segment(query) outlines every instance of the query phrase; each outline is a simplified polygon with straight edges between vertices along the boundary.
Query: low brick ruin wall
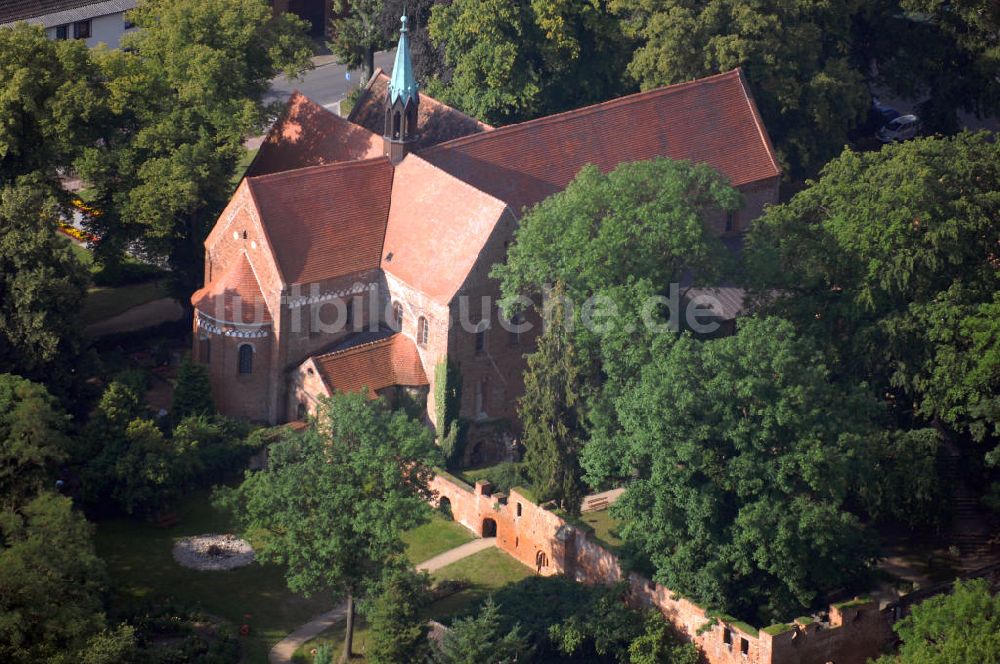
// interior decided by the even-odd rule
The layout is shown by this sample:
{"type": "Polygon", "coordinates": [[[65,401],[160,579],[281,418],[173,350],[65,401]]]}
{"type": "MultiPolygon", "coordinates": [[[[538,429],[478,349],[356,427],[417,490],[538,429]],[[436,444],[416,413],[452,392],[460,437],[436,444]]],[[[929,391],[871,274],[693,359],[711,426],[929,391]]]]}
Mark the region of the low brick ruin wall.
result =
{"type": "Polygon", "coordinates": [[[564,574],[582,583],[607,585],[627,580],[630,591],[630,601],[637,606],[655,607],[702,650],[709,664],[865,664],[868,658],[879,654],[883,645],[892,639],[889,622],[874,602],[856,602],[830,607],[827,621],[808,624],[804,621],[760,630],[738,622],[710,616],[704,608],[637,574],[623,575],[617,557],[592,539],[586,533],[530,500],[516,488],[507,496],[493,493],[486,481],[472,487],[450,476],[438,475],[431,483],[439,504],[447,504],[454,519],[481,536],[496,536],[499,548],[543,575],[564,574]]]}

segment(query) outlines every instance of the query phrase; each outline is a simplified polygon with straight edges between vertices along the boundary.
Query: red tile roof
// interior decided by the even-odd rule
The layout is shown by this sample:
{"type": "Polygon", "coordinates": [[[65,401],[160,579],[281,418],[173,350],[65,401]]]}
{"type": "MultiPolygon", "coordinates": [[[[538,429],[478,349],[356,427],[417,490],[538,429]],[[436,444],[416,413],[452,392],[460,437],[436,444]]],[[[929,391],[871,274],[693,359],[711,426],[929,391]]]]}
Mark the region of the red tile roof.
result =
{"type": "MultiPolygon", "coordinates": [[[[415,146],[417,150],[424,149],[440,143],[461,137],[491,131],[492,127],[473,118],[439,101],[421,93],[418,114],[418,136],[415,146]]],[[[380,68],[366,86],[366,90],[347,118],[381,137],[384,132],[384,121],[388,86],[390,79],[380,68]]]]}
{"type": "Polygon", "coordinates": [[[366,388],[370,397],[374,398],[377,391],[392,386],[426,386],[428,382],[415,343],[408,337],[397,333],[387,338],[318,356],[312,358],[325,383],[331,392],[358,392],[366,388]]]}
{"type": "Polygon", "coordinates": [[[509,204],[518,212],[565,188],[583,166],[591,162],[606,172],[623,162],[645,160],[659,156],[708,163],[726,175],[735,187],[781,175],[768,137],[742,75],[739,69],[707,78],[627,96],[604,103],[453,140],[420,152],[424,159],[509,204]]]}
{"type": "Polygon", "coordinates": [[[275,123],[247,171],[247,176],[256,176],[281,172],[304,167],[379,157],[383,154],[383,142],[380,133],[376,134],[329,111],[296,91],[290,98],[282,117],[275,123]]]}
{"type": "Polygon", "coordinates": [[[415,154],[410,154],[396,167],[388,223],[382,255],[382,269],[439,302],[448,304],[477,262],[481,251],[507,206],[503,203],[430,164],[415,154]]]}
{"type": "Polygon", "coordinates": [[[307,284],[378,268],[388,215],[394,170],[387,158],[381,158],[321,166],[252,178],[247,181],[270,240],[282,277],[286,283],[307,284]]]}
{"type": "Polygon", "coordinates": [[[239,257],[227,271],[193,294],[191,300],[194,307],[200,312],[220,322],[253,324],[270,323],[272,318],[262,294],[256,275],[246,253],[241,253],[239,257]]]}

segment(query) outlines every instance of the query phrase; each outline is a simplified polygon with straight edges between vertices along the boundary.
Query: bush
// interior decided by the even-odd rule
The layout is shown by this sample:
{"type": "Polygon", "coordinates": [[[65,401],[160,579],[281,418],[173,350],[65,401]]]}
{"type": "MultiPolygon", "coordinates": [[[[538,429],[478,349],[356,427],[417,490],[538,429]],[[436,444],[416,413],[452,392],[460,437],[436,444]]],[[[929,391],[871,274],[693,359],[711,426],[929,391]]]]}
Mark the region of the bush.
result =
{"type": "Polygon", "coordinates": [[[332,645],[328,644],[323,644],[318,646],[316,654],[313,659],[313,664],[334,664],[334,654],[332,645]]]}
{"type": "Polygon", "coordinates": [[[207,369],[204,365],[193,362],[189,356],[185,356],[178,369],[177,380],[173,396],[172,417],[174,421],[178,421],[190,415],[209,415],[215,412],[215,408],[207,369]]]}

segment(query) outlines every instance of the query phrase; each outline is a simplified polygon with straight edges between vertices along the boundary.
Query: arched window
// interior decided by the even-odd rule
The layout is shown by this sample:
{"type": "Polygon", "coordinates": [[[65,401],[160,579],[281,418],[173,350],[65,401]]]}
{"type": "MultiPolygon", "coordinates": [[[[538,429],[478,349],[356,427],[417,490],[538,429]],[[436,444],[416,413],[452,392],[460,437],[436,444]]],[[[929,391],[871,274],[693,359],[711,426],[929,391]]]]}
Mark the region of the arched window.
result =
{"type": "Polygon", "coordinates": [[[400,134],[401,116],[399,112],[393,112],[392,131],[392,138],[397,140],[400,138],[400,134]]]}
{"type": "Polygon", "coordinates": [[[419,345],[424,346],[427,344],[429,336],[428,324],[425,317],[421,316],[418,321],[418,326],[417,341],[419,345]]]}
{"type": "Polygon", "coordinates": [[[480,382],[477,383],[475,389],[475,413],[476,417],[487,417],[488,399],[488,377],[483,377],[480,382]]]}
{"type": "Polygon", "coordinates": [[[211,360],[211,339],[207,336],[200,339],[200,353],[199,353],[202,363],[210,364],[211,360]]]}
{"type": "Polygon", "coordinates": [[[486,327],[482,322],[478,327],[477,331],[475,334],[475,355],[483,355],[486,350],[486,327]]]}
{"type": "Polygon", "coordinates": [[[299,402],[297,405],[297,420],[304,421],[308,419],[308,409],[307,405],[303,402],[299,402]]]}
{"type": "Polygon", "coordinates": [[[254,350],[252,346],[248,344],[244,344],[239,347],[238,356],[238,366],[239,374],[248,375],[252,373],[253,367],[253,360],[254,350]]]}
{"type": "Polygon", "coordinates": [[[415,104],[409,104],[407,110],[407,116],[405,130],[405,136],[408,140],[414,136],[417,125],[417,109],[415,104]]]}
{"type": "Polygon", "coordinates": [[[401,330],[403,325],[403,307],[401,303],[397,301],[392,304],[392,314],[394,326],[397,331],[401,330]]]}

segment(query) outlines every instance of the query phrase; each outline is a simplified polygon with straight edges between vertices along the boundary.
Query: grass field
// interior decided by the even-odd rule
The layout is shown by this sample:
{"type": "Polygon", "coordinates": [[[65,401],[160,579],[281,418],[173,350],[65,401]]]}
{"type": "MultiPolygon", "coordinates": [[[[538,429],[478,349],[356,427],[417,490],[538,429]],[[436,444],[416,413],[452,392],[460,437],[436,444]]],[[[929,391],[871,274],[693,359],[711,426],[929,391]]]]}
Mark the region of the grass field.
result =
{"type": "Polygon", "coordinates": [[[415,564],[425,561],[439,554],[471,541],[474,537],[468,529],[456,522],[447,520],[435,512],[430,521],[407,532],[402,536],[407,548],[407,557],[415,564]]]}
{"type": "Polygon", "coordinates": [[[619,522],[611,516],[609,510],[605,510],[583,513],[579,519],[594,529],[594,533],[595,539],[612,549],[620,547],[623,543],[617,532],[619,522]]]}
{"type": "MultiPolygon", "coordinates": [[[[180,567],[171,557],[175,539],[195,534],[232,532],[234,528],[227,514],[217,511],[211,506],[208,491],[199,491],[184,500],[177,510],[180,524],[170,529],[162,529],[147,523],[130,519],[115,519],[98,522],[96,540],[98,551],[107,563],[117,602],[147,598],[172,599],[184,605],[222,617],[237,625],[247,622],[251,625],[251,632],[245,643],[248,664],[265,663],[268,650],[280,639],[318,614],[334,607],[334,600],[328,595],[307,599],[289,592],[281,568],[256,564],[227,572],[200,572],[180,567]]],[[[408,555],[415,564],[474,538],[463,526],[435,514],[430,522],[404,534],[408,555]]]]}
{"type": "Polygon", "coordinates": [[[333,607],[333,599],[328,595],[308,599],[295,595],[287,589],[282,571],[279,567],[255,564],[236,570],[221,572],[201,572],[181,567],[171,558],[174,539],[195,534],[232,532],[233,528],[227,515],[216,510],[210,505],[208,491],[192,493],[176,510],[181,522],[171,529],[160,529],[151,524],[127,519],[110,520],[97,523],[96,542],[99,554],[106,560],[118,602],[141,598],[171,598],[180,603],[224,618],[238,625],[248,623],[252,628],[246,644],[248,664],[264,664],[270,647],[294,629],[314,616],[333,607]]]}
{"type": "MultiPolygon", "coordinates": [[[[427,606],[423,611],[425,618],[443,621],[473,609],[491,593],[508,584],[516,582],[532,574],[532,570],[497,548],[490,548],[445,567],[432,574],[433,579],[464,579],[470,583],[470,587],[458,593],[441,599],[427,606]]],[[[317,638],[301,647],[294,656],[294,662],[301,664],[312,663],[311,651],[321,644],[327,643],[332,645],[336,657],[343,647],[344,626],[341,622],[317,638]]],[[[364,654],[370,631],[362,618],[356,624],[354,639],[355,662],[366,662],[364,654]]]]}
{"type": "Polygon", "coordinates": [[[85,299],[82,314],[83,323],[86,325],[107,319],[122,313],[134,307],[170,295],[163,281],[150,281],[113,288],[90,288],[85,299]]]}

